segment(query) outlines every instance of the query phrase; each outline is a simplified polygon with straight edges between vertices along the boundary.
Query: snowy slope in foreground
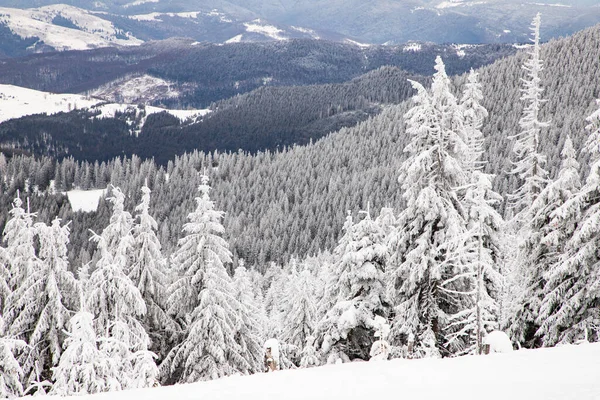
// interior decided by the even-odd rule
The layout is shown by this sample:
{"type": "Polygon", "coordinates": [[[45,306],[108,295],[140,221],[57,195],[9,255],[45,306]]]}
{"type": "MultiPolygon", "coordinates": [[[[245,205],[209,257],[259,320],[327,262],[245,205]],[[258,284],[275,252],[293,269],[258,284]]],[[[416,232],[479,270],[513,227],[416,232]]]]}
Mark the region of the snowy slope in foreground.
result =
{"type": "Polygon", "coordinates": [[[309,400],[419,399],[452,400],[456,399],[515,400],[564,400],[568,399],[587,400],[600,400],[600,343],[575,346],[567,346],[537,350],[522,350],[507,354],[496,354],[488,356],[470,356],[453,359],[398,360],[326,366],[304,370],[286,371],[242,377],[233,377],[207,382],[193,384],[79,397],[72,399],[151,400],[175,399],[179,400],[228,399],[262,400],[266,399],[309,400]]]}
{"type": "MultiPolygon", "coordinates": [[[[117,111],[122,112],[132,106],[128,104],[105,104],[101,100],[85,96],[73,94],[56,94],[38,91],[11,85],[6,85],[0,84],[0,122],[29,115],[44,113],[51,114],[70,111],[74,109],[93,108],[98,108],[101,112],[101,117],[113,117],[117,111]]],[[[145,106],[146,115],[165,111],[183,120],[207,114],[210,110],[170,110],[157,107],[145,106]]]]}

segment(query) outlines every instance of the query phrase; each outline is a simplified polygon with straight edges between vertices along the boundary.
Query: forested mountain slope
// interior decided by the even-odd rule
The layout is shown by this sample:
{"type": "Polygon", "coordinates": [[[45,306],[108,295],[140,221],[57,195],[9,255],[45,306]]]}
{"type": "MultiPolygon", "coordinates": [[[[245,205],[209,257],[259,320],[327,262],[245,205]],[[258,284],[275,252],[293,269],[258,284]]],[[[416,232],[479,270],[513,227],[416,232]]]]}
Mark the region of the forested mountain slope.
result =
{"type": "Polygon", "coordinates": [[[185,124],[167,115],[147,118],[139,137],[129,137],[126,118],[117,117],[115,121],[96,122],[88,111],[48,116],[42,115],[26,117],[0,125],[0,145],[15,147],[34,154],[58,157],[71,156],[81,160],[106,160],[115,156],[136,154],[143,158],[154,158],[163,165],[177,154],[196,149],[205,151],[270,150],[296,144],[306,144],[342,127],[351,126],[380,111],[380,104],[398,103],[413,94],[407,77],[423,81],[417,74],[429,76],[436,53],[444,54],[451,72],[460,73],[514,52],[514,47],[502,45],[478,46],[441,46],[429,44],[413,44],[405,46],[377,46],[365,49],[355,46],[323,41],[296,40],[285,43],[234,44],[225,46],[192,45],[187,41],[166,41],[129,49],[99,49],[94,51],[55,53],[9,60],[0,74],[6,82],[51,91],[84,91],[101,94],[107,88],[109,102],[128,96],[126,88],[141,86],[134,80],[143,73],[141,81],[149,82],[136,101],[143,102],[145,95],[156,104],[187,108],[195,104],[212,105],[214,112],[199,123],[185,124]],[[115,128],[107,131],[102,127],[110,122],[115,128]],[[231,96],[228,100],[213,102],[231,96]]]}
{"type": "MultiPolygon", "coordinates": [[[[132,205],[145,176],[154,176],[152,187],[156,194],[155,213],[162,229],[161,238],[166,248],[173,247],[187,211],[193,209],[194,188],[200,183],[198,174],[205,166],[217,166],[212,172],[214,201],[228,214],[225,219],[226,233],[236,254],[252,262],[268,260],[283,260],[294,254],[304,255],[335,246],[347,210],[357,211],[370,205],[375,216],[381,207],[392,206],[397,211],[402,207],[400,188],[397,182],[399,164],[404,160],[403,148],[406,144],[403,116],[410,103],[387,107],[382,113],[361,123],[354,128],[344,129],[308,146],[298,146],[281,153],[261,153],[255,156],[240,153],[213,156],[210,160],[200,155],[191,155],[180,158],[168,166],[168,183],[164,173],[155,171],[155,167],[137,161],[118,166],[104,167],[102,178],[95,183],[100,187],[110,179],[130,194],[132,205]]],[[[568,38],[554,41],[543,46],[542,53],[546,68],[543,73],[544,97],[549,100],[542,106],[543,118],[552,121],[551,129],[542,133],[542,140],[552,174],[556,171],[558,154],[567,133],[571,135],[578,149],[585,135],[583,119],[592,112],[594,99],[600,95],[600,25],[568,38]]],[[[485,95],[484,104],[491,115],[484,123],[489,171],[498,174],[496,185],[505,195],[514,185],[505,175],[510,167],[508,156],[512,145],[505,137],[516,131],[521,109],[519,88],[523,55],[519,54],[482,69],[480,76],[485,95]]],[[[78,185],[90,184],[98,166],[77,166],[68,160],[72,173],[65,174],[63,165],[56,166],[58,183],[70,188],[76,177],[78,185]]],[[[85,236],[82,221],[101,220],[107,215],[102,206],[97,218],[90,215],[77,217],[72,226],[74,237],[85,236]]],[[[23,178],[14,182],[1,200],[8,204],[12,192],[24,182],[23,178]]],[[[22,167],[13,171],[29,171],[22,167]]]]}
{"type": "Polygon", "coordinates": [[[176,101],[168,100],[183,107],[206,107],[213,102],[248,92],[265,85],[276,86],[304,85],[345,82],[383,66],[396,66],[412,74],[429,75],[433,72],[433,61],[438,54],[444,54],[449,74],[458,74],[490,63],[499,58],[516,53],[516,49],[510,45],[455,46],[449,45],[421,44],[361,47],[355,45],[321,40],[293,40],[282,42],[256,43],[234,43],[223,45],[196,43],[187,39],[170,39],[127,48],[106,48],[83,51],[55,52],[4,60],[0,75],[0,82],[49,92],[78,93],[92,91],[103,85],[125,80],[132,76],[147,74],[167,80],[173,88],[180,89],[184,95],[176,101]]]}

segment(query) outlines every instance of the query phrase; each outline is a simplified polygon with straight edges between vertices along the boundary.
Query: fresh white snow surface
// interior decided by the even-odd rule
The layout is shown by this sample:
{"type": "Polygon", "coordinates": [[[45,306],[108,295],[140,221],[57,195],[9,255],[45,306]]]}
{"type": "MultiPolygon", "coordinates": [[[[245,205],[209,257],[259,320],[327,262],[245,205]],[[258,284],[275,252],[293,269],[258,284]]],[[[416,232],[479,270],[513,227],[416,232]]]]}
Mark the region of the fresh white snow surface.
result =
{"type": "Polygon", "coordinates": [[[505,400],[598,400],[600,396],[600,343],[576,346],[572,345],[538,350],[521,350],[506,354],[496,354],[485,356],[467,356],[451,359],[396,360],[332,365],[307,369],[278,371],[247,376],[235,376],[208,382],[102,394],[94,396],[79,396],[72,399],[151,400],[175,399],[180,400],[229,400],[238,399],[255,400],[274,399],[297,400],[362,400],[366,399],[505,400]]]}
{"type": "Polygon", "coordinates": [[[71,207],[74,212],[91,212],[96,211],[99,203],[100,198],[104,195],[105,191],[104,189],[97,189],[93,190],[74,190],[66,192],[67,197],[70,203],[71,207]]]}

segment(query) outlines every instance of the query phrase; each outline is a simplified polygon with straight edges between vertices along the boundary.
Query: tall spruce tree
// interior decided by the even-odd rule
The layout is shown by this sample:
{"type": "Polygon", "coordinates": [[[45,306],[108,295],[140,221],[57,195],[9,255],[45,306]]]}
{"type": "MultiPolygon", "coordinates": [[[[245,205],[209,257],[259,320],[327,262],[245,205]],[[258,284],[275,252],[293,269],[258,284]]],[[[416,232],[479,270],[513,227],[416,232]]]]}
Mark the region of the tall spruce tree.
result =
{"type": "Polygon", "coordinates": [[[299,264],[299,268],[295,268],[291,271],[291,275],[285,296],[288,300],[287,307],[282,323],[282,333],[280,339],[287,344],[294,346],[297,350],[294,362],[298,365],[300,364],[301,352],[305,345],[308,337],[314,335],[316,326],[315,285],[315,279],[309,270],[303,264],[299,264]]]}
{"type": "MultiPolygon", "coordinates": [[[[157,375],[158,371],[151,356],[148,352],[150,341],[145,329],[141,322],[147,311],[143,297],[126,272],[129,268],[131,257],[130,251],[133,240],[130,229],[126,229],[129,220],[124,209],[124,196],[119,188],[113,188],[112,195],[108,200],[113,203],[113,214],[108,225],[100,235],[94,234],[91,240],[97,243],[99,257],[94,270],[86,284],[86,308],[94,315],[96,333],[101,341],[100,349],[109,359],[118,379],[121,389],[139,387],[139,377],[135,371],[140,368],[139,363],[147,364],[148,369],[154,370],[154,379],[157,375]],[[140,357],[135,354],[146,354],[150,357],[140,357]]],[[[147,379],[147,385],[154,384],[153,379],[147,379]]]]}
{"type": "MultiPolygon", "coordinates": [[[[37,380],[51,378],[51,368],[57,365],[60,359],[64,337],[64,330],[71,314],[70,310],[76,309],[78,288],[77,283],[72,273],[68,269],[67,246],[69,242],[69,230],[68,225],[61,226],[60,219],[55,219],[50,227],[43,223],[38,223],[34,227],[39,243],[39,252],[40,260],[36,263],[36,267],[13,292],[9,299],[11,307],[6,316],[10,332],[16,337],[23,337],[27,342],[30,350],[29,359],[35,360],[37,380]]],[[[26,363],[25,368],[30,364],[26,363]]]]}
{"type": "Polygon", "coordinates": [[[137,213],[135,223],[132,230],[132,267],[129,273],[129,277],[138,289],[146,305],[146,313],[142,322],[152,341],[152,349],[158,352],[174,339],[174,335],[179,329],[176,323],[166,312],[167,307],[166,303],[167,297],[166,289],[167,279],[167,262],[161,251],[161,245],[156,234],[158,226],[156,220],[149,214],[151,190],[145,185],[141,189],[143,194],[141,202],[136,208],[137,213]]]}
{"type": "Polygon", "coordinates": [[[462,165],[463,154],[467,151],[460,112],[441,58],[438,56],[430,94],[420,83],[412,82],[417,92],[413,100],[417,104],[405,114],[406,132],[411,139],[404,151],[409,154],[407,160],[402,163],[399,181],[402,186],[406,207],[399,215],[397,232],[392,243],[394,244],[389,292],[394,305],[394,317],[391,330],[390,341],[393,345],[401,344],[411,334],[416,337],[415,349],[417,353],[427,356],[437,356],[450,353],[444,346],[447,342],[447,329],[450,315],[460,311],[456,306],[455,292],[463,292],[464,288],[448,284],[442,288],[441,283],[451,279],[463,269],[449,256],[455,253],[456,241],[451,239],[464,235],[466,225],[461,204],[454,188],[465,186],[467,178],[462,165]]]}
{"type": "MultiPolygon", "coordinates": [[[[522,79],[523,85],[521,99],[524,105],[523,115],[519,121],[520,132],[508,138],[514,140],[513,151],[516,159],[512,172],[522,182],[516,192],[512,194],[511,199],[515,216],[528,209],[547,183],[548,172],[544,169],[546,162],[546,157],[540,153],[541,148],[540,144],[542,129],[547,128],[550,123],[540,121],[540,107],[546,101],[542,99],[543,88],[540,75],[543,70],[543,62],[540,58],[540,34],[541,16],[539,12],[533,19],[531,27],[533,45],[528,53],[529,57],[522,67],[526,72],[526,77],[522,79]]],[[[528,217],[518,218],[517,227],[525,221],[528,217]]]]}
{"type": "Polygon", "coordinates": [[[462,268],[459,273],[441,285],[445,287],[447,283],[454,285],[455,281],[460,281],[466,290],[461,295],[462,310],[450,316],[448,330],[448,348],[454,348],[456,354],[482,354],[482,340],[485,334],[499,327],[499,306],[498,301],[502,292],[503,278],[498,268],[501,263],[504,221],[496,208],[502,201],[502,197],[492,190],[491,176],[475,170],[471,177],[471,182],[462,201],[467,214],[467,229],[463,236],[459,238],[456,254],[462,268]]]}
{"type": "Polygon", "coordinates": [[[575,160],[576,154],[571,140],[568,135],[561,154],[562,160],[561,168],[556,179],[547,185],[531,205],[528,235],[525,241],[521,243],[522,265],[516,268],[526,273],[521,278],[523,282],[523,290],[509,312],[508,327],[509,334],[513,339],[529,346],[540,345],[545,334],[544,329],[538,331],[547,316],[541,312],[541,304],[549,288],[547,282],[548,274],[560,261],[560,256],[564,251],[564,245],[572,234],[575,227],[573,220],[563,224],[553,218],[553,213],[572,197],[579,192],[581,185],[579,174],[579,163],[575,160]]]}
{"type": "Polygon", "coordinates": [[[253,372],[253,367],[249,361],[252,357],[243,352],[253,351],[252,346],[241,347],[242,341],[236,341],[242,321],[239,314],[241,306],[234,296],[233,284],[224,266],[232,262],[232,255],[225,240],[220,236],[224,231],[221,221],[224,213],[214,209],[214,205],[209,196],[210,189],[208,176],[204,175],[198,189],[200,196],[196,198],[197,209],[188,215],[189,222],[184,225],[183,230],[186,235],[179,242],[179,247],[172,257],[173,266],[181,275],[171,286],[169,300],[171,313],[186,323],[185,336],[184,340],[171,350],[161,366],[167,381],[180,382],[191,382],[214,379],[236,373],[244,374],[253,372]]]}
{"type": "MultiPolygon", "coordinates": [[[[551,264],[550,269],[543,274],[546,283],[540,311],[538,335],[542,336],[544,345],[552,345],[558,343],[571,343],[579,339],[599,340],[600,324],[600,257],[598,253],[600,240],[600,108],[587,118],[589,135],[583,150],[590,154],[591,162],[590,171],[584,186],[575,195],[568,199],[551,214],[552,219],[551,227],[553,231],[547,239],[548,245],[552,245],[562,252],[559,260],[551,264]],[[560,242],[568,238],[563,249],[560,242]]],[[[574,188],[575,170],[576,166],[569,157],[563,162],[571,166],[562,165],[566,170],[563,178],[568,188],[567,194],[574,188]]]]}
{"type": "Polygon", "coordinates": [[[463,94],[460,102],[460,106],[463,116],[463,122],[467,151],[464,156],[464,168],[467,173],[471,173],[482,168],[485,162],[480,159],[484,151],[483,147],[484,137],[482,131],[483,121],[488,115],[488,111],[481,104],[483,97],[481,85],[478,80],[478,73],[471,69],[464,87],[463,94]]]}
{"type": "Polygon", "coordinates": [[[255,297],[250,276],[245,267],[241,266],[235,269],[233,280],[234,297],[237,301],[238,309],[237,314],[241,322],[236,335],[236,341],[242,347],[242,351],[251,367],[251,372],[260,372],[263,368],[262,361],[262,344],[265,340],[266,328],[266,315],[261,303],[255,297]]]}
{"type": "Polygon", "coordinates": [[[196,198],[196,210],[188,215],[188,223],[184,224],[183,229],[185,236],[179,240],[178,248],[171,257],[172,268],[177,272],[178,276],[169,288],[169,313],[185,323],[187,318],[196,308],[200,301],[200,292],[204,287],[204,276],[209,261],[216,265],[223,267],[228,264],[232,263],[232,255],[225,240],[221,235],[225,232],[221,220],[224,215],[223,211],[215,210],[213,201],[209,197],[210,186],[208,176],[204,175],[201,184],[198,188],[200,196],[196,198]]]}

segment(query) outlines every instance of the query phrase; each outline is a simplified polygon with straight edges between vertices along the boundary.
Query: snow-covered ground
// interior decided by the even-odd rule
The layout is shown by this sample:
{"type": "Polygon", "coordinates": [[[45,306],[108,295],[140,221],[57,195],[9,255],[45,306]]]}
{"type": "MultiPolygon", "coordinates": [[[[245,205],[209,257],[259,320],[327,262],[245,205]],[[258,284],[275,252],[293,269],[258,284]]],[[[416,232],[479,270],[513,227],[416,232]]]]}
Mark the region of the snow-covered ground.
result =
{"type": "Polygon", "coordinates": [[[400,360],[354,363],[290,371],[277,371],[272,373],[230,378],[192,384],[78,397],[72,399],[151,400],[175,399],[180,400],[227,400],[238,399],[255,400],[274,399],[297,400],[354,400],[376,399],[495,400],[600,400],[600,343],[535,350],[523,350],[505,354],[495,354],[487,356],[468,356],[451,359],[400,360]]]}
{"type": "Polygon", "coordinates": [[[58,50],[79,50],[116,45],[140,45],[142,41],[116,29],[112,23],[96,16],[86,10],[62,4],[30,9],[0,8],[0,23],[4,24],[15,34],[23,38],[37,37],[46,44],[58,50]],[[70,21],[77,29],[70,28],[53,24],[53,19],[59,16],[70,21]]]}
{"type": "Polygon", "coordinates": [[[76,212],[91,212],[97,210],[100,198],[104,195],[105,191],[104,189],[96,189],[94,190],[74,190],[66,192],[67,197],[71,206],[72,210],[76,212]]]}
{"type": "MultiPolygon", "coordinates": [[[[116,112],[123,112],[132,107],[137,107],[130,104],[113,103],[103,104],[104,102],[96,98],[74,94],[56,94],[38,91],[11,85],[0,85],[0,122],[15,118],[19,118],[28,115],[43,113],[51,114],[85,108],[101,110],[100,117],[113,117],[116,112]]],[[[193,118],[207,114],[210,110],[172,110],[149,106],[145,107],[146,116],[155,113],[165,111],[179,118],[183,121],[189,118],[193,118]]]]}
{"type": "Polygon", "coordinates": [[[259,18],[250,22],[244,24],[247,32],[257,33],[276,40],[287,40],[287,37],[283,36],[284,31],[274,26],[263,23],[259,18]]]}

